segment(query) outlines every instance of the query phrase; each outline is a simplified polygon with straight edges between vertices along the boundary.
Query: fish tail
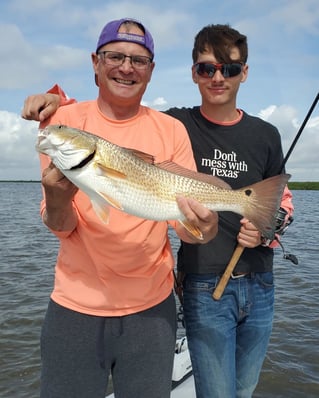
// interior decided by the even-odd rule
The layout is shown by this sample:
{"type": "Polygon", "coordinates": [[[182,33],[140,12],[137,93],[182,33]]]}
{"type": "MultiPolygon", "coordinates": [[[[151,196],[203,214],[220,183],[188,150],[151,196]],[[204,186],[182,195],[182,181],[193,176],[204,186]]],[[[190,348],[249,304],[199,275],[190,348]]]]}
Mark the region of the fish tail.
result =
{"type": "Polygon", "coordinates": [[[244,217],[253,223],[257,229],[261,232],[262,236],[268,239],[274,239],[274,233],[276,226],[276,218],[277,212],[280,206],[284,189],[290,177],[290,174],[282,174],[268,178],[252,185],[244,188],[242,190],[249,199],[243,213],[244,217]]]}

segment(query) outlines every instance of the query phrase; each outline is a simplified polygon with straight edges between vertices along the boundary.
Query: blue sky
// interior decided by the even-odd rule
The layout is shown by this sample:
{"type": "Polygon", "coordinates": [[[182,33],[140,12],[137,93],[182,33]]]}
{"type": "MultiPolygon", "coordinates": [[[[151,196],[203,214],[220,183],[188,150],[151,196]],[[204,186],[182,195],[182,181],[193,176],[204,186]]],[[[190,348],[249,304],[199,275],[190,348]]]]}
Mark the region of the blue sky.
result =
{"type": "MultiPolygon", "coordinates": [[[[0,45],[0,143],[2,150],[0,161],[0,179],[39,179],[38,157],[34,149],[38,123],[21,120],[20,114],[26,95],[45,91],[58,82],[69,95],[79,100],[94,99],[97,95],[97,89],[94,83],[90,55],[95,49],[98,36],[105,23],[112,19],[124,17],[133,17],[142,21],[152,33],[155,43],[155,71],[143,100],[145,104],[160,110],[175,106],[191,106],[200,104],[200,96],[191,79],[191,53],[195,34],[204,26],[211,23],[228,23],[248,36],[249,52],[249,78],[241,87],[237,105],[249,113],[260,116],[277,126],[282,136],[284,153],[286,153],[318,92],[319,86],[319,0],[227,0],[216,2],[204,0],[151,2],[144,0],[135,1],[69,0],[9,0],[0,2],[0,32],[2,39],[0,45]]],[[[319,181],[319,107],[317,105],[287,164],[287,171],[292,174],[292,181],[319,181]]]]}

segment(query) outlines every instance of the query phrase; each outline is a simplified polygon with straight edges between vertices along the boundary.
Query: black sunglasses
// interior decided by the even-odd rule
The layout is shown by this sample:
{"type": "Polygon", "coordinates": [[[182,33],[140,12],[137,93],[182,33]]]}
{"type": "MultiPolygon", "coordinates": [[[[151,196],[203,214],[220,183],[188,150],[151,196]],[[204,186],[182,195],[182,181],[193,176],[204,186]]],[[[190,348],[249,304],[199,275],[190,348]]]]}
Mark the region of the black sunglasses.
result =
{"type": "Polygon", "coordinates": [[[220,63],[216,64],[212,63],[200,62],[201,63],[197,63],[194,65],[196,73],[200,76],[206,78],[212,78],[217,70],[219,70],[222,74],[224,78],[227,78],[236,76],[240,74],[242,70],[243,64],[238,62],[232,63],[226,64],[228,63],[220,63]]]}

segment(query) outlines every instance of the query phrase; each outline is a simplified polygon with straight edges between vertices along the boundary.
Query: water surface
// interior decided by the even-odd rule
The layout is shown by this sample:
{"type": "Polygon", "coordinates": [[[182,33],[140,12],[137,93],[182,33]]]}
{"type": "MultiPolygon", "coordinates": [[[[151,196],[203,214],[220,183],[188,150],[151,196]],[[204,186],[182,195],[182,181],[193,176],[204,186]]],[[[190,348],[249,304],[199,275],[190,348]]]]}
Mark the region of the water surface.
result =
{"type": "MultiPolygon", "coordinates": [[[[1,260],[0,275],[0,298],[1,302],[0,317],[0,367],[1,371],[0,398],[37,398],[39,394],[39,379],[40,363],[39,342],[40,330],[44,314],[52,287],[54,266],[58,243],[42,224],[39,215],[39,203],[41,196],[41,187],[39,183],[0,183],[0,224],[0,256],[1,260]]],[[[319,191],[294,191],[295,220],[284,237],[283,241],[287,251],[297,255],[300,264],[296,267],[290,262],[283,259],[281,249],[276,249],[275,269],[276,283],[276,301],[274,326],[271,341],[257,390],[254,394],[254,398],[319,398],[319,316],[318,303],[319,299],[318,276],[319,247],[318,243],[319,229],[319,191]]],[[[175,251],[179,242],[173,238],[172,242],[175,251]]]]}

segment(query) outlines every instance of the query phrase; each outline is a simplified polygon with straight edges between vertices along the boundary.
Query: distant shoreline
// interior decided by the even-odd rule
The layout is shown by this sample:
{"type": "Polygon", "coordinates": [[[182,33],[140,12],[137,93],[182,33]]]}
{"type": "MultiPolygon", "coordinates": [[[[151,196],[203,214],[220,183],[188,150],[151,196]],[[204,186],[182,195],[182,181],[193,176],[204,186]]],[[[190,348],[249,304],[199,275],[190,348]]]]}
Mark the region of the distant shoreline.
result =
{"type": "Polygon", "coordinates": [[[39,180],[0,180],[0,183],[41,183],[41,181],[39,180]]]}
{"type": "MultiPolygon", "coordinates": [[[[288,186],[290,190],[319,190],[319,181],[315,182],[307,181],[303,181],[305,182],[288,182],[288,186]]],[[[0,183],[41,183],[41,181],[39,180],[0,180],[0,183]]]]}
{"type": "Polygon", "coordinates": [[[288,188],[291,190],[319,190],[319,182],[312,182],[308,181],[306,182],[288,182],[288,188]]]}
{"type": "Polygon", "coordinates": [[[13,183],[11,182],[16,183],[39,183],[42,181],[38,180],[0,180],[0,184],[1,182],[8,183],[13,183]]]}

